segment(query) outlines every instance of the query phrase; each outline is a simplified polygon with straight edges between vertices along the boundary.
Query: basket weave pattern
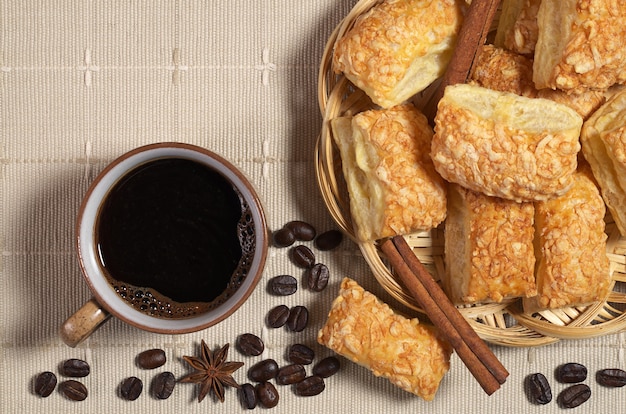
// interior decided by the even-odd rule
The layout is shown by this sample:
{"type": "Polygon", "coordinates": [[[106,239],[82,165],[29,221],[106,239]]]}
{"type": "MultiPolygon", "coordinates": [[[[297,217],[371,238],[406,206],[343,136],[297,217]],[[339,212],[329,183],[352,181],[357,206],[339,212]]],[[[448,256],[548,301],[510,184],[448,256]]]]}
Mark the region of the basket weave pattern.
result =
{"type": "MultiPolygon", "coordinates": [[[[607,215],[607,250],[612,278],[612,290],[605,301],[582,307],[572,307],[529,314],[522,311],[520,300],[512,300],[496,303],[461,306],[459,309],[482,339],[491,343],[508,346],[535,346],[544,345],[564,339],[577,339],[593,337],[626,330],[626,239],[621,236],[611,217],[607,215]]],[[[323,122],[319,139],[315,151],[316,176],[323,199],[332,217],[340,228],[357,243],[364,257],[377,280],[388,293],[401,303],[417,311],[422,312],[416,302],[400,284],[376,244],[358,242],[354,234],[349,206],[348,195],[341,167],[339,152],[334,143],[329,123],[335,117],[355,114],[375,107],[367,95],[352,85],[343,75],[336,75],[332,69],[332,56],[335,43],[351,28],[358,17],[381,0],[360,0],[336,28],[328,40],[319,71],[318,86],[318,99],[323,122]]],[[[416,255],[429,270],[435,279],[439,279],[445,270],[444,263],[444,232],[443,225],[436,229],[404,236],[416,255]]],[[[413,99],[418,107],[429,99],[436,84],[413,99]]]]}

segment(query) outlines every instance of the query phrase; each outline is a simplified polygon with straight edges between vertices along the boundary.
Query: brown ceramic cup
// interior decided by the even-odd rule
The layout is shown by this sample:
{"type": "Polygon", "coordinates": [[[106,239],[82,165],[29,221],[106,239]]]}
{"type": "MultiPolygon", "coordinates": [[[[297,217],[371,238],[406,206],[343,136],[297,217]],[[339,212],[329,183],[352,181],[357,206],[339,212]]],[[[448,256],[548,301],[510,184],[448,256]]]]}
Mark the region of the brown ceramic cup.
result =
{"type": "Polygon", "coordinates": [[[65,321],[60,329],[60,336],[67,345],[74,347],[91,335],[110,316],[114,316],[135,327],[150,332],[172,334],[195,332],[214,325],[230,316],[243,304],[253,291],[261,277],[264,268],[268,247],[268,234],[265,216],[260,200],[252,185],[238,169],[225,159],[210,151],[200,147],[181,143],[159,143],[138,148],[119,157],[102,171],[91,185],[81,205],[76,228],[77,252],[82,273],[92,293],[93,297],[65,321]],[[188,317],[170,318],[155,316],[140,310],[122,298],[114,288],[101,263],[96,238],[98,220],[105,200],[114,186],[137,167],[155,160],[168,158],[185,159],[200,163],[208,167],[226,179],[246,202],[250,212],[254,235],[254,248],[245,278],[237,283],[236,289],[217,305],[206,311],[188,317]]]}

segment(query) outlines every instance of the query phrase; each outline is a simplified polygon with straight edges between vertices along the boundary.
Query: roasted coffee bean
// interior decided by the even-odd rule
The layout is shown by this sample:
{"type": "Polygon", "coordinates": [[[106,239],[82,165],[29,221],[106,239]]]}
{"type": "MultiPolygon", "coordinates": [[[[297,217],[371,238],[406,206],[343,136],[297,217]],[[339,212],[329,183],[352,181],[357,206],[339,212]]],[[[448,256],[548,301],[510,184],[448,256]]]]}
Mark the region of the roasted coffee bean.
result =
{"type": "Polygon", "coordinates": [[[290,330],[295,332],[299,332],[303,331],[306,327],[308,323],[308,309],[303,306],[299,305],[291,308],[289,314],[287,322],[287,326],[290,330]]]}
{"type": "Polygon", "coordinates": [[[564,408],[574,408],[579,406],[585,402],[590,398],[591,394],[591,390],[588,385],[584,384],[576,384],[565,389],[560,393],[557,399],[560,406],[564,408]]]}
{"type": "Polygon", "coordinates": [[[287,359],[291,362],[297,364],[307,365],[311,363],[315,356],[314,350],[305,345],[301,344],[293,344],[288,349],[287,359]]]}
{"type": "Polygon", "coordinates": [[[255,388],[251,383],[245,383],[240,386],[239,393],[240,400],[245,409],[254,409],[257,405],[257,397],[256,393],[255,388]]]}
{"type": "Polygon", "coordinates": [[[314,396],[320,394],[325,388],[325,383],[323,378],[314,374],[313,376],[308,377],[303,380],[295,385],[295,391],[297,395],[304,396],[314,396]]]}
{"type": "Polygon", "coordinates": [[[141,394],[143,390],[143,382],[138,377],[131,376],[122,381],[120,388],[120,393],[121,397],[129,401],[136,400],[141,394]]]}
{"type": "Polygon", "coordinates": [[[297,240],[304,241],[309,241],[313,240],[316,236],[316,231],[314,227],[310,224],[306,222],[297,220],[286,223],[285,227],[291,230],[297,240]]]}
{"type": "Polygon", "coordinates": [[[619,369],[604,369],[597,372],[596,379],[599,384],[603,386],[610,387],[622,387],[626,385],[626,371],[619,369]]]}
{"type": "Polygon", "coordinates": [[[135,361],[137,366],[143,369],[154,369],[164,365],[166,362],[166,355],[164,350],[160,349],[149,349],[138,354],[135,361]]]}
{"type": "Polygon", "coordinates": [[[60,383],[60,388],[64,395],[69,399],[75,401],[82,401],[86,399],[88,395],[87,389],[85,385],[75,380],[68,380],[60,383]]]}
{"type": "Polygon", "coordinates": [[[557,372],[557,377],[560,382],[567,383],[576,383],[581,382],[585,380],[587,376],[587,369],[584,365],[577,363],[567,363],[558,367],[557,372]]]}
{"type": "Polygon", "coordinates": [[[291,246],[295,242],[296,238],[294,232],[290,228],[284,227],[273,233],[273,242],[276,247],[286,247],[291,246]]]}
{"type": "Polygon", "coordinates": [[[302,268],[311,268],[315,263],[315,256],[313,252],[307,246],[303,245],[299,245],[291,249],[291,257],[293,262],[298,266],[302,268]]]}
{"type": "Polygon", "coordinates": [[[259,362],[254,365],[248,370],[248,374],[249,378],[253,381],[260,382],[267,381],[276,377],[279,368],[277,362],[272,359],[266,359],[259,362]]]}
{"type": "Polygon", "coordinates": [[[321,263],[317,263],[311,268],[307,270],[307,282],[309,289],[310,289],[316,292],[320,292],[325,289],[328,284],[329,280],[329,270],[327,266],[321,263]]]}
{"type": "Polygon", "coordinates": [[[546,377],[541,373],[535,373],[528,376],[526,380],[526,385],[528,394],[528,398],[534,403],[539,404],[545,404],[549,403],[552,399],[552,393],[550,385],[546,377]]]}
{"type": "Polygon", "coordinates": [[[294,294],[297,290],[298,284],[296,278],[290,275],[280,275],[274,277],[270,279],[269,284],[269,291],[275,295],[282,296],[286,296],[294,294]]]}
{"type": "Polygon", "coordinates": [[[340,245],[343,239],[343,233],[337,230],[329,230],[319,235],[315,240],[314,244],[317,249],[324,251],[326,251],[334,249],[340,245]]]}
{"type": "Polygon", "coordinates": [[[157,398],[162,400],[170,397],[173,391],[176,384],[176,378],[172,372],[167,371],[161,373],[154,377],[152,384],[152,394],[157,398]]]}
{"type": "Polygon", "coordinates": [[[250,333],[246,333],[239,336],[237,340],[237,345],[239,349],[243,354],[251,356],[257,356],[261,354],[264,350],[264,343],[260,337],[250,333]]]}
{"type": "Polygon", "coordinates": [[[306,372],[304,367],[300,364],[292,364],[280,368],[277,374],[276,379],[277,383],[282,385],[286,385],[295,384],[305,379],[306,377],[306,372]]]}
{"type": "Polygon", "coordinates": [[[38,375],[35,381],[35,385],[34,389],[35,393],[41,397],[48,397],[52,393],[56,386],[57,382],[57,378],[55,374],[49,371],[45,371],[38,375]]]}
{"type": "Polygon", "coordinates": [[[279,395],[277,390],[273,384],[269,382],[265,381],[257,384],[255,389],[258,400],[264,407],[269,408],[273,408],[278,404],[279,400],[279,395]]]}
{"type": "Polygon", "coordinates": [[[329,377],[335,374],[340,368],[340,363],[339,359],[334,356],[330,356],[321,360],[315,364],[312,370],[312,374],[325,378],[329,377]]]}
{"type": "Polygon", "coordinates": [[[279,305],[269,310],[267,317],[267,323],[269,327],[274,328],[279,328],[283,326],[287,321],[289,317],[290,311],[289,307],[285,305],[279,305]]]}
{"type": "Polygon", "coordinates": [[[62,369],[62,374],[69,377],[86,377],[90,372],[90,368],[89,364],[85,361],[78,359],[69,359],[63,362],[62,369]]]}

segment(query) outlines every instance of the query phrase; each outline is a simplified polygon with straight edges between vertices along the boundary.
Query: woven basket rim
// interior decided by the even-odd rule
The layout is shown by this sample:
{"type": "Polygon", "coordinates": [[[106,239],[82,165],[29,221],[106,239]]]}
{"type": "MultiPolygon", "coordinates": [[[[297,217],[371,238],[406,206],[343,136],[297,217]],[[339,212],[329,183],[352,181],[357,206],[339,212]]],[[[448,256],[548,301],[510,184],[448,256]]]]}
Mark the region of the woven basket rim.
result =
{"type": "MultiPolygon", "coordinates": [[[[527,347],[547,345],[563,339],[582,339],[620,332],[626,330],[626,293],[619,290],[626,282],[626,238],[621,237],[609,217],[607,224],[607,249],[611,263],[614,289],[605,301],[579,308],[570,308],[527,314],[522,311],[518,300],[497,304],[482,304],[457,307],[482,339],[493,344],[516,347],[527,347]]],[[[318,101],[323,120],[315,151],[315,173],[321,194],[329,213],[340,229],[356,243],[378,283],[398,302],[419,313],[424,313],[397,280],[376,243],[366,243],[358,241],[353,230],[348,198],[341,168],[341,160],[331,134],[330,120],[340,115],[353,114],[375,107],[364,93],[354,86],[342,75],[335,74],[332,69],[332,55],[335,43],[350,28],[360,16],[382,0],[359,0],[336,27],[327,41],[319,69],[318,84],[318,101]]],[[[442,228],[405,236],[417,256],[435,274],[443,268],[443,250],[440,244],[443,237],[442,228]]]]}

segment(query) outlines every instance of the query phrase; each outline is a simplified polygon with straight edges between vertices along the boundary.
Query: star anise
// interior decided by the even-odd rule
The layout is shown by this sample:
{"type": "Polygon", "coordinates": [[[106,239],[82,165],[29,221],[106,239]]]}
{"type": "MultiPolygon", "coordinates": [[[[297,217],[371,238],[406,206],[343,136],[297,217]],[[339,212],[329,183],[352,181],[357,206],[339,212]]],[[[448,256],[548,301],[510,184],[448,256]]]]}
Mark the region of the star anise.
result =
{"type": "Polygon", "coordinates": [[[209,348],[203,339],[201,342],[201,358],[189,356],[183,356],[184,360],[193,367],[196,371],[183,377],[179,382],[188,383],[195,383],[202,384],[198,398],[198,402],[202,401],[210,390],[214,392],[220,401],[224,403],[224,385],[240,388],[240,385],[233,379],[232,374],[244,364],[241,362],[226,362],[228,352],[229,344],[225,345],[214,353],[209,348]]]}

